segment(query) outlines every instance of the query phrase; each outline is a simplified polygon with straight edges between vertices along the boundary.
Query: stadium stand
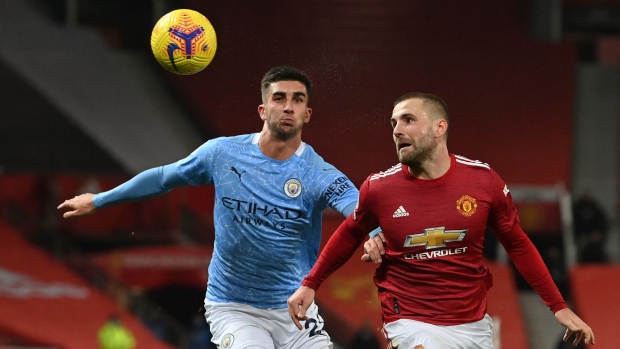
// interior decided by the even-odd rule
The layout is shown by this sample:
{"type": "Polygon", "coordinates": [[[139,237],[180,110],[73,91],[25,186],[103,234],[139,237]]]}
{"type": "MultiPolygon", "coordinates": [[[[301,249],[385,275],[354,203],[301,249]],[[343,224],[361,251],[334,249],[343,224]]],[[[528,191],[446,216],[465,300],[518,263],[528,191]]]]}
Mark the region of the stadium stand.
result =
{"type": "Polygon", "coordinates": [[[97,331],[105,322],[110,314],[119,313],[127,327],[131,329],[138,343],[142,346],[155,349],[169,349],[171,346],[156,338],[143,323],[119,306],[116,302],[71,271],[62,263],[54,259],[46,252],[30,244],[16,231],[5,224],[0,222],[0,233],[2,240],[0,247],[0,308],[2,312],[0,319],[0,333],[24,342],[67,349],[97,348],[97,331]]]}
{"type": "Polygon", "coordinates": [[[589,346],[586,348],[607,349],[618,348],[617,336],[620,331],[620,312],[614,300],[620,289],[620,266],[616,265],[589,265],[585,264],[573,267],[570,271],[571,283],[575,308],[580,313],[582,318],[595,330],[596,342],[596,346],[589,346]]]}

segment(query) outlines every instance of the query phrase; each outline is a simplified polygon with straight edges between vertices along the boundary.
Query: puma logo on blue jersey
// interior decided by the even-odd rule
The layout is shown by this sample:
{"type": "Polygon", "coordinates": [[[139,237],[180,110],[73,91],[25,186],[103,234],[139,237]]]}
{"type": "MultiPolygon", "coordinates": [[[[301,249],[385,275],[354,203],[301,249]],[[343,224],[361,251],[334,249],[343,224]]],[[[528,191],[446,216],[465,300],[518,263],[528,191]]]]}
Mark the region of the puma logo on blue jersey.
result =
{"type": "Polygon", "coordinates": [[[231,167],[231,169],[230,170],[237,175],[238,175],[240,182],[241,180],[242,174],[243,174],[248,171],[244,171],[240,173],[235,167],[231,167]]]}

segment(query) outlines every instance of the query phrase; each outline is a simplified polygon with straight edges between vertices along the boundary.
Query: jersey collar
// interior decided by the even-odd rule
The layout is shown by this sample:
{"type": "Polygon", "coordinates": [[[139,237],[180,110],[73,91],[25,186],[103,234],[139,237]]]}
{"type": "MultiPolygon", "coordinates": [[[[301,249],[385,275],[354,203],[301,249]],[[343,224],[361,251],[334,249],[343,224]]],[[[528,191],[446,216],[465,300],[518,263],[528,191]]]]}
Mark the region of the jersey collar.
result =
{"type": "MultiPolygon", "coordinates": [[[[301,156],[303,153],[305,149],[306,145],[306,143],[302,141],[299,146],[295,153],[297,156],[301,156]]],[[[257,145],[261,135],[260,131],[259,133],[255,133],[252,139],[252,143],[253,145],[255,144],[257,145]]]]}

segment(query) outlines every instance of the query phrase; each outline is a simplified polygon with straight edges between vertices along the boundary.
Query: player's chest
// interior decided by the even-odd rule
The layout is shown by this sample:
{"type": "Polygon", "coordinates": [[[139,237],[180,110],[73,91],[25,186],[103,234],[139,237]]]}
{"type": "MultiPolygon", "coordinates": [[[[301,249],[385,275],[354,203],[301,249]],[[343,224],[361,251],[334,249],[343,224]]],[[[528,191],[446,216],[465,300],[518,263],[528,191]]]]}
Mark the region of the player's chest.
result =
{"type": "Polygon", "coordinates": [[[249,154],[245,157],[230,158],[225,161],[221,161],[214,166],[213,175],[213,180],[216,187],[216,197],[223,207],[245,213],[281,218],[304,217],[308,215],[306,207],[308,203],[316,201],[316,183],[308,175],[308,170],[291,162],[285,162],[263,161],[264,157],[257,157],[249,154]]]}
{"type": "Polygon", "coordinates": [[[449,241],[466,243],[471,239],[477,239],[484,234],[484,230],[492,208],[492,204],[489,196],[482,192],[472,191],[444,191],[438,190],[430,195],[416,195],[415,191],[408,194],[385,197],[377,202],[381,226],[386,233],[386,237],[397,246],[424,246],[432,248],[446,247],[449,241]]]}
{"type": "Polygon", "coordinates": [[[216,184],[229,186],[238,190],[242,190],[245,188],[252,190],[259,190],[267,192],[277,192],[286,187],[291,190],[291,194],[295,194],[297,189],[302,186],[306,187],[310,185],[307,168],[302,166],[293,161],[286,161],[278,162],[266,159],[264,156],[259,156],[251,153],[244,157],[231,157],[218,159],[214,164],[212,173],[213,179],[216,184]]]}

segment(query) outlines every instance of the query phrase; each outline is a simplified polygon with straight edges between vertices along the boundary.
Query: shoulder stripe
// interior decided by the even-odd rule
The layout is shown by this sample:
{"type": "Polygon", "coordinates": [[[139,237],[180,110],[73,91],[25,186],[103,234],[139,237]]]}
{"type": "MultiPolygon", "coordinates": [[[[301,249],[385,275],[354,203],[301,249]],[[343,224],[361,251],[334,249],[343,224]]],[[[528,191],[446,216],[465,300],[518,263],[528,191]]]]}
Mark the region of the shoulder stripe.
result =
{"type": "Polygon", "coordinates": [[[400,164],[398,164],[385,171],[381,171],[380,173],[373,174],[370,178],[371,181],[377,179],[383,178],[384,177],[389,176],[402,171],[402,168],[400,164]]]}
{"type": "Polygon", "coordinates": [[[482,167],[485,168],[490,169],[490,166],[486,163],[476,160],[472,160],[462,156],[456,155],[455,156],[457,162],[465,165],[482,167]]]}

